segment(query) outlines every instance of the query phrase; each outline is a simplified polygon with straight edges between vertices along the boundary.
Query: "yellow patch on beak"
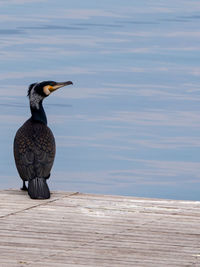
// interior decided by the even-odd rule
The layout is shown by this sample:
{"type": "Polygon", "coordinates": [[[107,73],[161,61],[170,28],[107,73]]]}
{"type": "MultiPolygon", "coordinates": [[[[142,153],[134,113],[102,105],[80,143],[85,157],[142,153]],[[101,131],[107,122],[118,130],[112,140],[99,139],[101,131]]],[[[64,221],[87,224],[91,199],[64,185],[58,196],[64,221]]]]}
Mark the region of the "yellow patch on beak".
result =
{"type": "Polygon", "coordinates": [[[62,82],[56,83],[53,85],[47,85],[43,87],[43,91],[46,96],[47,96],[54,91],[62,87],[73,84],[71,81],[66,81],[68,82],[62,82]]]}
{"type": "Polygon", "coordinates": [[[45,86],[44,85],[43,90],[44,94],[48,96],[53,90],[53,87],[49,85],[45,86]]]}

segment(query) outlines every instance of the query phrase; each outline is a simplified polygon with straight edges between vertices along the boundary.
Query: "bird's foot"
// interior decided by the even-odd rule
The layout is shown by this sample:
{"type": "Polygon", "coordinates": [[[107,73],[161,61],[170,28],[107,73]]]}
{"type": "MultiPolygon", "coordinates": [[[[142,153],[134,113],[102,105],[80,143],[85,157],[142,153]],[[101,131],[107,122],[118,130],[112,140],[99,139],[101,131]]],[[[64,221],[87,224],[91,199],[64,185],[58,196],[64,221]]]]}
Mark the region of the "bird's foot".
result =
{"type": "Polygon", "coordinates": [[[26,185],[25,181],[23,181],[23,187],[19,188],[24,191],[28,191],[28,189],[26,185]]]}

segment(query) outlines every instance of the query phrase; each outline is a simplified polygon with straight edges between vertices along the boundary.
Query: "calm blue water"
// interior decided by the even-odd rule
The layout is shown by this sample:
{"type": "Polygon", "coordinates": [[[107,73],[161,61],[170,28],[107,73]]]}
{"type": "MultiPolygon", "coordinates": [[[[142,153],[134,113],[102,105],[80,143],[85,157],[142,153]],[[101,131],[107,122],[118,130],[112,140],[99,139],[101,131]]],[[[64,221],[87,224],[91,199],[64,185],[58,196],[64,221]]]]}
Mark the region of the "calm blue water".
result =
{"type": "Polygon", "coordinates": [[[34,82],[45,80],[65,81],[72,80],[75,85],[58,90],[47,99],[44,104],[48,118],[49,125],[54,133],[57,144],[57,154],[50,181],[50,189],[61,190],[149,197],[200,200],[200,37],[200,2],[195,0],[152,1],[104,0],[99,1],[81,0],[45,0],[12,0],[0,2],[0,116],[1,131],[0,140],[1,145],[0,156],[0,188],[19,188],[21,184],[14,163],[12,148],[15,132],[30,115],[28,100],[26,96],[28,85],[34,82]]]}

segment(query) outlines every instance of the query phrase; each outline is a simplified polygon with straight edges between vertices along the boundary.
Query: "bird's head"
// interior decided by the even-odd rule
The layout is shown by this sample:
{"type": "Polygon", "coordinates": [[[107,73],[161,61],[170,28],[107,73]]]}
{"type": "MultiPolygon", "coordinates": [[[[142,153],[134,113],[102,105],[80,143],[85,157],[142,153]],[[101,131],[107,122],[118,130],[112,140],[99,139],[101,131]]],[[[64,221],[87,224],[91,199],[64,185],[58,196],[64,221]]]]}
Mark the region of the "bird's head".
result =
{"type": "Polygon", "coordinates": [[[37,108],[37,109],[39,108],[39,104],[44,98],[48,96],[53,92],[58,89],[65,86],[73,84],[71,81],[63,82],[48,81],[44,81],[39,83],[34,83],[30,85],[28,90],[28,94],[30,101],[31,106],[37,108]]]}

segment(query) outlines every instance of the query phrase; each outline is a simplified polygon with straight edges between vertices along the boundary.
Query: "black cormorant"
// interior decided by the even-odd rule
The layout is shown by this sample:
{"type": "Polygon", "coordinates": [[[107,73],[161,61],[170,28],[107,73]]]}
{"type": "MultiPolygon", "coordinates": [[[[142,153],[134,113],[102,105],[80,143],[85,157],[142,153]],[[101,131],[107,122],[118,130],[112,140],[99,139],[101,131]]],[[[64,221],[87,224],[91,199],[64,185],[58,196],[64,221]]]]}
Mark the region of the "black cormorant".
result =
{"type": "Polygon", "coordinates": [[[46,81],[38,83],[34,83],[29,86],[28,93],[30,103],[30,107],[32,116],[19,128],[16,134],[14,141],[14,155],[16,166],[20,176],[23,181],[23,185],[22,190],[28,190],[29,196],[33,199],[48,199],[50,196],[50,192],[46,181],[50,176],[50,172],[54,161],[55,153],[55,140],[52,132],[47,125],[47,120],[45,112],[42,105],[43,99],[59,88],[72,84],[72,81],[62,82],[58,83],[53,81],[46,81]],[[27,189],[25,181],[28,181],[28,187],[27,189]]]}

